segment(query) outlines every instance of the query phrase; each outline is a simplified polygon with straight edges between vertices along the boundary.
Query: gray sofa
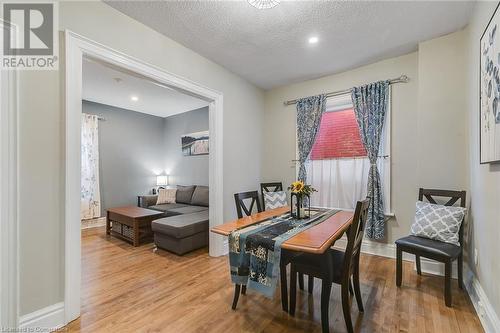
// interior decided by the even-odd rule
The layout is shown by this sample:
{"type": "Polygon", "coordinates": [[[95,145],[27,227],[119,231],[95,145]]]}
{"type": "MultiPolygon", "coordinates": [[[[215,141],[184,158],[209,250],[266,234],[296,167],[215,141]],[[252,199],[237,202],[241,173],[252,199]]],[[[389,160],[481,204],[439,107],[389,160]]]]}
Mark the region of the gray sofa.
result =
{"type": "Polygon", "coordinates": [[[139,196],[139,206],[164,212],[164,217],[152,222],[152,229],[154,236],[155,245],[158,247],[180,255],[208,245],[209,213],[209,190],[207,186],[177,186],[176,203],[156,205],[157,199],[157,195],[139,196]]]}

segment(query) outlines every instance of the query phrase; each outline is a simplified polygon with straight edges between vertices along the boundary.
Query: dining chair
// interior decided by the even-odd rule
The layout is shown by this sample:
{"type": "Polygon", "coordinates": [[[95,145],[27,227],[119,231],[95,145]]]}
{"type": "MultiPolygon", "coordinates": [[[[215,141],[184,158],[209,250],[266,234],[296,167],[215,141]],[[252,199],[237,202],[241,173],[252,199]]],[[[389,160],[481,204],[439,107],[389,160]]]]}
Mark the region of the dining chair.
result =
{"type": "MultiPolygon", "coordinates": [[[[396,259],[396,284],[399,288],[402,283],[402,253],[407,252],[415,255],[417,274],[421,276],[421,266],[420,257],[423,257],[435,260],[445,264],[445,303],[448,308],[452,305],[451,284],[451,278],[452,262],[457,260],[458,264],[458,287],[463,290],[463,233],[464,225],[463,220],[459,229],[459,240],[460,246],[435,240],[412,235],[398,239],[395,243],[397,248],[396,259]]],[[[466,202],[466,191],[457,191],[429,189],[420,188],[418,198],[419,202],[425,199],[432,204],[437,204],[435,197],[439,197],[448,199],[444,205],[447,206],[452,206],[460,199],[460,206],[465,208],[466,202]]]]}
{"type": "Polygon", "coordinates": [[[282,182],[268,182],[266,183],[261,183],[260,186],[261,190],[262,202],[264,210],[266,209],[265,206],[265,202],[264,193],[267,192],[272,192],[283,191],[283,187],[282,182]]]}
{"type": "MultiPolygon", "coordinates": [[[[258,193],[257,191],[249,191],[247,192],[235,193],[234,196],[238,218],[243,218],[244,213],[246,217],[251,215],[255,204],[258,213],[262,212],[262,208],[260,204],[258,193]],[[248,206],[246,205],[244,200],[246,200],[250,198],[250,202],[248,206]]],[[[238,302],[241,287],[241,294],[246,295],[246,285],[241,286],[236,284],[233,298],[232,309],[235,310],[238,302]]]]}
{"type": "Polygon", "coordinates": [[[350,289],[352,289],[351,282],[351,277],[354,283],[354,292],[359,311],[364,312],[360,290],[359,271],[360,250],[367,218],[369,205],[369,199],[357,202],[352,224],[347,231],[347,238],[348,240],[346,250],[342,251],[330,248],[324,254],[309,254],[305,253],[300,256],[295,258],[291,263],[290,304],[290,315],[295,315],[297,274],[302,273],[322,280],[321,299],[321,313],[322,333],[329,332],[329,304],[331,288],[333,283],[341,285],[341,295],[344,318],[348,333],[353,331],[350,310],[351,306],[350,289]]]}
{"type": "Polygon", "coordinates": [[[262,207],[259,200],[258,191],[250,191],[248,192],[235,193],[234,195],[238,218],[243,218],[243,212],[247,216],[251,215],[255,204],[258,212],[263,212],[262,207]],[[251,199],[248,207],[243,200],[251,199]]]}
{"type": "MultiPolygon", "coordinates": [[[[257,208],[257,212],[262,212],[262,207],[260,204],[257,191],[250,191],[248,192],[236,193],[234,195],[237,213],[238,218],[243,218],[244,216],[248,216],[252,214],[253,207],[255,204],[257,208]],[[248,207],[243,200],[251,199],[248,207]]],[[[280,265],[280,281],[282,305],[283,311],[288,311],[288,293],[287,282],[286,267],[296,255],[295,254],[283,249],[281,252],[280,265]]],[[[236,309],[241,288],[241,294],[246,295],[246,286],[235,285],[235,288],[233,300],[232,309],[236,309]]]]}

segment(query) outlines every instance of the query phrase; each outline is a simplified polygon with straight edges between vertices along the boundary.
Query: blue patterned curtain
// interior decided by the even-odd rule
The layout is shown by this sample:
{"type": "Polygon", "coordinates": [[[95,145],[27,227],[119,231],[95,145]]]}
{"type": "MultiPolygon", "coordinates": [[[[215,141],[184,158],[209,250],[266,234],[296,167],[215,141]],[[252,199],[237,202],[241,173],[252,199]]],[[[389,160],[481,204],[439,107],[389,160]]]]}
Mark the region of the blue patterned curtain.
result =
{"type": "Polygon", "coordinates": [[[380,177],[377,166],[377,161],[382,133],[384,123],[387,109],[389,85],[389,81],[381,81],[352,89],[352,99],[355,113],[360,132],[361,138],[365,147],[371,164],[368,177],[368,196],[370,199],[370,204],[367,221],[366,230],[367,237],[374,239],[382,239],[385,235],[385,220],[383,200],[383,192],[381,186],[380,177]]]}
{"type": "Polygon", "coordinates": [[[306,172],[305,163],[311,151],[314,144],[319,127],[322,115],[325,109],[326,101],[325,95],[317,95],[319,96],[314,96],[303,98],[297,101],[297,130],[299,169],[298,179],[304,182],[306,181],[306,172]]]}

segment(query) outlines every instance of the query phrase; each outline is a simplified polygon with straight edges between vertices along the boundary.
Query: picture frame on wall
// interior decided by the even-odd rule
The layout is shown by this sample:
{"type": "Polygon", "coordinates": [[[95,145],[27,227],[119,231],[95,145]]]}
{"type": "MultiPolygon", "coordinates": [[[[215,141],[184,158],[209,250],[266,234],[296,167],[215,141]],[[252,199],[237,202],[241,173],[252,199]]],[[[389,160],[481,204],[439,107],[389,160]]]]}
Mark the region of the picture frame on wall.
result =
{"type": "Polygon", "coordinates": [[[181,140],[182,152],[184,156],[209,155],[209,131],[202,131],[200,132],[191,133],[182,135],[181,140]]]}
{"type": "Polygon", "coordinates": [[[497,5],[480,39],[480,122],[480,164],[500,162],[500,13],[498,10],[499,5],[497,5]]]}

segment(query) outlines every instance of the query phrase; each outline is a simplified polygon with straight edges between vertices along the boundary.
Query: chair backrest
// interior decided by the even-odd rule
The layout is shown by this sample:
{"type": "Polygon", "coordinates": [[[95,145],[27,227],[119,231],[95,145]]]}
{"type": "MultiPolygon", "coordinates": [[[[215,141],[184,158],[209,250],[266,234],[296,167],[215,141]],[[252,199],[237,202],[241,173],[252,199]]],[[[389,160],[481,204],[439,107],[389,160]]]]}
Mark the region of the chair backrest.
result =
{"type": "Polygon", "coordinates": [[[343,279],[349,279],[352,273],[353,265],[358,265],[361,248],[362,241],[368,215],[368,210],[370,202],[368,198],[357,202],[352,224],[351,225],[347,233],[348,243],[345,251],[344,262],[343,279]]]}
{"type": "MultiPolygon", "coordinates": [[[[436,204],[441,204],[434,199],[437,197],[448,199],[444,204],[446,206],[453,206],[460,199],[460,206],[466,208],[466,191],[445,190],[435,189],[428,189],[420,188],[419,193],[418,200],[423,201],[425,197],[429,203],[436,204]]],[[[462,248],[463,246],[463,237],[464,221],[462,221],[459,231],[459,242],[462,248]]]]}
{"type": "Polygon", "coordinates": [[[234,194],[235,201],[238,218],[243,218],[243,212],[247,216],[251,215],[254,206],[256,203],[257,211],[262,213],[262,208],[259,199],[257,191],[251,191],[247,192],[238,193],[234,194]],[[248,207],[243,200],[250,199],[250,204],[248,207]]]}
{"type": "Polygon", "coordinates": [[[265,207],[264,192],[270,192],[283,191],[283,187],[282,182],[269,182],[267,183],[262,183],[260,184],[262,200],[263,207],[264,211],[266,209],[265,207]]]}

